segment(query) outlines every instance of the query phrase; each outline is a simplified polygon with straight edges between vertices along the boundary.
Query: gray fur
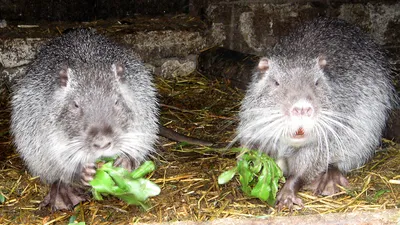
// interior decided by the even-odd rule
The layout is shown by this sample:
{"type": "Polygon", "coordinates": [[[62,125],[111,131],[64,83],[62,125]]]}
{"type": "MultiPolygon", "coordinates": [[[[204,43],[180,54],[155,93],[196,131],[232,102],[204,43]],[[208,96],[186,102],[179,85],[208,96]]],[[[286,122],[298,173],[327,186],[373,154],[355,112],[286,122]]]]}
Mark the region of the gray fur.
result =
{"type": "Polygon", "coordinates": [[[38,176],[45,182],[50,183],[60,181],[68,184],[73,182],[84,166],[94,162],[101,156],[119,155],[128,157],[139,164],[152,151],[157,138],[158,126],[158,109],[156,97],[156,91],[150,74],[131,50],[116,44],[91,30],[80,29],[68,33],[53,40],[43,47],[29,67],[25,76],[17,83],[12,99],[12,114],[11,127],[17,149],[33,175],[38,176]],[[63,75],[68,77],[67,85],[63,87],[63,75]],[[110,142],[112,147],[108,147],[110,142]]]}
{"type": "Polygon", "coordinates": [[[242,103],[237,137],[243,146],[250,148],[256,148],[269,154],[279,161],[287,177],[300,173],[306,183],[310,183],[318,175],[328,170],[328,165],[332,165],[345,173],[366,163],[373,155],[380,142],[381,133],[384,128],[394,97],[394,90],[390,78],[390,69],[384,53],[376,43],[359,29],[340,20],[319,18],[302,26],[280,41],[267,56],[269,67],[265,72],[257,70],[254,74],[242,103]],[[306,141],[297,146],[292,144],[288,139],[296,130],[291,123],[288,113],[291,106],[300,99],[307,99],[313,107],[315,112],[312,118],[312,122],[305,132],[307,136],[306,141]],[[326,66],[321,65],[321,60],[326,60],[326,66]]]}

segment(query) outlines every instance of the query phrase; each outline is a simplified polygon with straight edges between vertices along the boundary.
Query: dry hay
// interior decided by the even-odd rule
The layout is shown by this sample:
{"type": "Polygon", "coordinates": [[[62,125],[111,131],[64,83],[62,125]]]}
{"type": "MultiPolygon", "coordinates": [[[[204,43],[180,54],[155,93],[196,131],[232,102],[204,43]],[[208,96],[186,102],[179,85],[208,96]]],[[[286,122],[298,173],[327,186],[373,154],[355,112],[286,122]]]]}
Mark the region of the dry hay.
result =
{"type": "MultiPolygon", "coordinates": [[[[38,210],[37,206],[48,191],[48,187],[41,184],[38,179],[29,175],[11,144],[11,138],[8,130],[9,110],[3,105],[0,115],[0,145],[2,154],[0,156],[0,190],[7,198],[6,202],[0,205],[0,224],[67,224],[71,216],[75,215],[77,221],[84,221],[88,224],[125,224],[139,222],[194,221],[205,221],[220,218],[262,218],[279,215],[286,216],[290,212],[284,211],[279,213],[262,201],[244,196],[240,189],[237,179],[221,187],[217,183],[217,178],[220,173],[235,165],[235,154],[223,149],[233,137],[237,121],[236,116],[243,93],[238,90],[230,88],[227,82],[206,79],[199,74],[193,74],[185,78],[177,78],[168,80],[157,79],[162,111],[161,120],[163,124],[187,135],[217,142],[221,148],[211,148],[180,144],[164,139],[160,141],[158,154],[153,158],[159,168],[149,177],[161,187],[161,194],[151,199],[152,208],[145,213],[136,206],[128,206],[123,202],[110,197],[103,201],[93,201],[80,204],[71,212],[61,212],[51,213],[46,209],[38,210]]],[[[348,177],[352,187],[333,196],[325,197],[317,197],[308,192],[300,192],[305,204],[304,209],[293,211],[291,215],[322,214],[337,212],[374,211],[384,209],[397,208],[399,204],[400,183],[400,162],[399,145],[385,139],[382,147],[372,161],[363,167],[350,173],[348,177]]]]}

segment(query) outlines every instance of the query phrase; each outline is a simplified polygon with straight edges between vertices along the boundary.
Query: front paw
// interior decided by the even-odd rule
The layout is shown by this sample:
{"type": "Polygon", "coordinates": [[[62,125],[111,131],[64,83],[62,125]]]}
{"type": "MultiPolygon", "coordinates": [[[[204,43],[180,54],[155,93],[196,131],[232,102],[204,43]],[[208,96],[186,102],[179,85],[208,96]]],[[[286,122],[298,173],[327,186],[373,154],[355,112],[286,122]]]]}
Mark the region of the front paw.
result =
{"type": "Polygon", "coordinates": [[[89,163],[82,167],[81,174],[81,178],[80,180],[82,184],[86,186],[90,186],[89,182],[94,179],[94,175],[96,174],[96,165],[93,163],[89,163]]]}
{"type": "Polygon", "coordinates": [[[131,171],[135,169],[136,168],[136,164],[131,158],[124,156],[119,156],[114,163],[114,166],[117,167],[121,167],[129,171],[131,171]]]}

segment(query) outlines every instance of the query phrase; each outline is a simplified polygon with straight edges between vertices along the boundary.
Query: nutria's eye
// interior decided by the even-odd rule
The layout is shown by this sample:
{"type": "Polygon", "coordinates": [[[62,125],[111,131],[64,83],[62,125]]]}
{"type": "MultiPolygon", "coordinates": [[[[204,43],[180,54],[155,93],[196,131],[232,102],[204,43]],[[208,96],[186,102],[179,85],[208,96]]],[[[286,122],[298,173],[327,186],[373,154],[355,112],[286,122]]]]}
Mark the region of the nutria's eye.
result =
{"type": "Polygon", "coordinates": [[[121,102],[122,98],[121,96],[116,99],[115,100],[114,104],[115,102],[115,106],[121,106],[122,104],[122,100],[121,102]]]}
{"type": "Polygon", "coordinates": [[[81,110],[80,106],[78,102],[74,100],[75,101],[71,101],[69,105],[69,110],[72,112],[77,113],[81,111],[81,110]]]}
{"type": "Polygon", "coordinates": [[[270,77],[269,81],[271,86],[273,87],[277,87],[280,86],[280,83],[278,82],[279,81],[274,78],[270,77]]]}
{"type": "Polygon", "coordinates": [[[318,78],[315,82],[315,86],[318,86],[319,84],[319,80],[318,78]]]}

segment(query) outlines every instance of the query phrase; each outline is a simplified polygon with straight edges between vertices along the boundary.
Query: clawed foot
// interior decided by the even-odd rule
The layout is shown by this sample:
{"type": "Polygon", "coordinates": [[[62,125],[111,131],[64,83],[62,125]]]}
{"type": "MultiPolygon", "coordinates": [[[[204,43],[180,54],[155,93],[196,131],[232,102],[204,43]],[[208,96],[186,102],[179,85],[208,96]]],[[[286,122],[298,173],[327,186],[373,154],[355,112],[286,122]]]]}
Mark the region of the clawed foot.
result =
{"type": "Polygon", "coordinates": [[[288,208],[291,212],[293,209],[294,204],[298,205],[302,207],[303,207],[303,203],[301,199],[292,191],[290,191],[282,189],[278,194],[277,197],[276,208],[278,211],[282,211],[284,208],[288,208]]]}
{"type": "Polygon", "coordinates": [[[312,190],[315,195],[320,195],[327,196],[332,195],[339,192],[340,190],[341,189],[337,186],[349,187],[349,183],[345,176],[336,168],[333,167],[329,167],[328,171],[323,173],[314,180],[311,184],[307,185],[307,187],[305,188],[312,190]]]}
{"type": "Polygon", "coordinates": [[[50,191],[41,203],[40,202],[39,208],[42,208],[48,206],[50,207],[52,211],[63,210],[71,210],[74,206],[83,201],[88,200],[89,196],[84,189],[77,187],[73,187],[60,182],[56,182],[51,185],[50,191]]]}
{"type": "Polygon", "coordinates": [[[291,212],[293,209],[294,204],[298,205],[302,207],[303,207],[303,203],[302,201],[297,195],[298,190],[301,188],[302,184],[301,180],[299,178],[293,177],[289,177],[286,181],[286,182],[282,188],[279,192],[277,196],[276,203],[276,208],[279,212],[280,211],[285,208],[288,208],[291,212]]]}

